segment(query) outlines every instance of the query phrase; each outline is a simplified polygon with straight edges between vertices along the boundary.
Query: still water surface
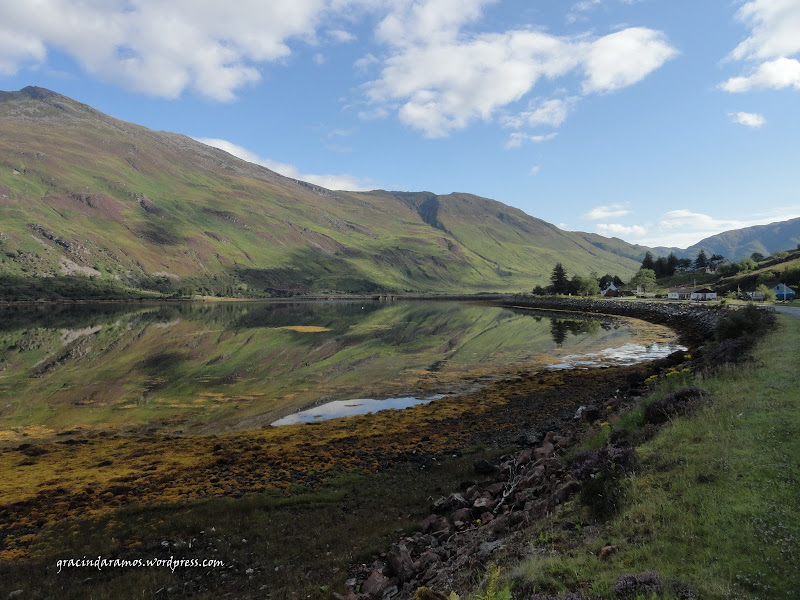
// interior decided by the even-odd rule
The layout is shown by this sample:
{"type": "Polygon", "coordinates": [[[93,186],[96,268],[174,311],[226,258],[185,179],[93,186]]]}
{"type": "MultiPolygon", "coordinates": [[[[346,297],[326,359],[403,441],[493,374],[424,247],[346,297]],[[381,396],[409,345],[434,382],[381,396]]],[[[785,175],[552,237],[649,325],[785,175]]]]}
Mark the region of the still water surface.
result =
{"type": "Polygon", "coordinates": [[[679,348],[672,331],[634,320],[548,314],[465,303],[415,302],[242,303],[180,303],[160,304],[0,307],[0,441],[23,435],[46,435],[71,429],[109,427],[130,432],[205,433],[319,419],[393,406],[377,402],[393,399],[401,404],[423,401],[523,369],[566,368],[629,363],[660,357],[679,348]]]}

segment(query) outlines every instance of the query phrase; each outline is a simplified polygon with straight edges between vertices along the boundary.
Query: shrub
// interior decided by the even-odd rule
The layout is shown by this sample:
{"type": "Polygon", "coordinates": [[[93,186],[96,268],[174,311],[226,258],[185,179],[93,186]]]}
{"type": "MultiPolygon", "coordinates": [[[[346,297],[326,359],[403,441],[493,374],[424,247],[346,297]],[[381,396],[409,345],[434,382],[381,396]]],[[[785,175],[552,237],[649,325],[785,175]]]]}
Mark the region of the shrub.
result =
{"type": "Polygon", "coordinates": [[[661,399],[655,400],[645,407],[644,414],[645,422],[656,425],[664,423],[677,416],[686,415],[694,411],[707,396],[707,392],[701,388],[694,386],[681,389],[668,395],[661,399]]]}
{"type": "Polygon", "coordinates": [[[580,497],[582,503],[588,507],[597,517],[611,516],[618,511],[624,498],[624,488],[621,480],[627,474],[632,473],[635,463],[635,456],[633,446],[622,446],[608,445],[599,449],[580,452],[575,458],[571,467],[571,472],[576,479],[582,482],[580,497]]]}

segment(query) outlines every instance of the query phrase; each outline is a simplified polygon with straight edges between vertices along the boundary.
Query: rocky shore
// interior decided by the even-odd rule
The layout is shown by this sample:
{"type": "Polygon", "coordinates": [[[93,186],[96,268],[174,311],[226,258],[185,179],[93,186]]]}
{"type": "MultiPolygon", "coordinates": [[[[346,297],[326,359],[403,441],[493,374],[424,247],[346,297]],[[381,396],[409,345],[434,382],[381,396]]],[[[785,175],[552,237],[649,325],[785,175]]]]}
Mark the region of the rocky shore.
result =
{"type": "MultiPolygon", "coordinates": [[[[530,436],[525,447],[517,452],[503,456],[495,463],[476,461],[474,467],[476,479],[463,482],[460,491],[439,498],[432,503],[431,514],[420,523],[418,531],[397,541],[387,551],[373,557],[373,562],[354,566],[346,583],[350,592],[342,600],[403,600],[411,597],[422,586],[442,595],[467,585],[470,574],[483,571],[500,556],[521,558],[531,550],[520,533],[532,524],[553,514],[567,500],[581,489],[581,484],[560,455],[579,442],[588,425],[611,418],[612,414],[638,401],[648,388],[635,380],[608,397],[579,408],[572,419],[539,435],[530,436]]],[[[504,301],[505,306],[529,309],[564,310],[626,316],[669,325],[679,332],[686,343],[696,345],[709,338],[726,311],[718,306],[654,302],[605,301],[548,298],[504,301]]],[[[654,371],[665,371],[683,361],[683,353],[679,352],[654,364],[654,371]]]]}

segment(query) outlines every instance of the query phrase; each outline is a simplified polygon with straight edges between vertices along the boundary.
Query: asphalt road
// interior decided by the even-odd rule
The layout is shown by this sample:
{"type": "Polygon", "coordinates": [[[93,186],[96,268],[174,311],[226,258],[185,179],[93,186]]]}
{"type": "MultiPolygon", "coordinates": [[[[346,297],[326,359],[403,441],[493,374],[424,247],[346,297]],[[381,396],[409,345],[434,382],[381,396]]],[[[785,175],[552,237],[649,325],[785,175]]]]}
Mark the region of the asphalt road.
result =
{"type": "Polygon", "coordinates": [[[773,306],[775,311],[780,313],[785,314],[792,316],[796,318],[800,318],[800,307],[794,306],[777,306],[773,306]]]}

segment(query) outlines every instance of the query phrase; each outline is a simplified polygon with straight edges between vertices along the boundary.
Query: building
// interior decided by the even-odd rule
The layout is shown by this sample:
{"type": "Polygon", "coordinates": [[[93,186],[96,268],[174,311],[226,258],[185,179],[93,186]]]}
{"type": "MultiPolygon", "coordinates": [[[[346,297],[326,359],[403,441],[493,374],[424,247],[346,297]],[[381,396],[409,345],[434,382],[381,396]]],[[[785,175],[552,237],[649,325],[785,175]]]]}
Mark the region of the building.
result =
{"type": "Polygon", "coordinates": [[[706,301],[707,300],[716,300],[718,295],[714,291],[709,288],[700,288],[695,290],[691,294],[691,299],[694,300],[706,301]]]}
{"type": "Polygon", "coordinates": [[[782,283],[770,288],[775,294],[777,300],[792,300],[796,298],[796,292],[791,288],[782,283]]]}
{"type": "Polygon", "coordinates": [[[601,295],[605,297],[616,297],[622,295],[620,290],[611,282],[610,282],[605,289],[601,290],[601,295]]]}
{"type": "Polygon", "coordinates": [[[687,300],[691,299],[692,292],[694,291],[694,288],[680,287],[672,288],[668,291],[668,298],[678,300],[687,300]]]}

